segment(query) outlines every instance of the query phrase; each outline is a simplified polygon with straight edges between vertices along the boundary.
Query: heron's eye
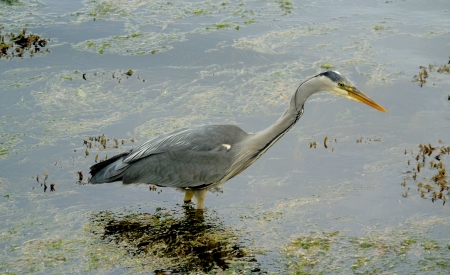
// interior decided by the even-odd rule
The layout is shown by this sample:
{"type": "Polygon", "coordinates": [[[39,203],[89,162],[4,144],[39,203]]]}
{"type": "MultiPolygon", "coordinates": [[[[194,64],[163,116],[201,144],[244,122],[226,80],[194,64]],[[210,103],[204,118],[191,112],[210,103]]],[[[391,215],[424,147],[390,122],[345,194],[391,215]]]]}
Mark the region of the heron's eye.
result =
{"type": "Polygon", "coordinates": [[[338,83],[339,88],[340,87],[344,87],[346,85],[343,83],[338,83]]]}

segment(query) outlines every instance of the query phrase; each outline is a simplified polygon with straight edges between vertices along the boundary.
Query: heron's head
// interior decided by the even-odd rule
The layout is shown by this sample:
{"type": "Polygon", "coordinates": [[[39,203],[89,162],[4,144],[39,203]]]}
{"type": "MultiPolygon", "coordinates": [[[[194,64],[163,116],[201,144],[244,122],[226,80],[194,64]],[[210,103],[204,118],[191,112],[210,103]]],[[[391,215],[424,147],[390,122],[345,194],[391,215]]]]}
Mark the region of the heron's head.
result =
{"type": "Polygon", "coordinates": [[[365,94],[357,88],[354,85],[348,78],[336,71],[328,71],[318,75],[318,77],[323,77],[327,81],[331,82],[331,89],[327,90],[333,94],[344,97],[351,100],[359,102],[364,103],[382,112],[386,112],[386,110],[380,105],[370,98],[365,94]]]}
{"type": "MultiPolygon", "coordinates": [[[[304,90],[305,92],[304,96],[308,97],[314,93],[323,91],[325,92],[329,92],[335,95],[344,97],[348,99],[366,104],[382,112],[387,112],[384,108],[369,97],[357,88],[354,85],[350,80],[338,72],[336,71],[326,71],[315,76],[306,81],[299,87],[298,91],[304,90]]],[[[299,97],[296,101],[301,100],[299,97]]],[[[297,97],[300,95],[295,95],[297,97]]],[[[298,103],[296,102],[296,106],[298,103]]]]}

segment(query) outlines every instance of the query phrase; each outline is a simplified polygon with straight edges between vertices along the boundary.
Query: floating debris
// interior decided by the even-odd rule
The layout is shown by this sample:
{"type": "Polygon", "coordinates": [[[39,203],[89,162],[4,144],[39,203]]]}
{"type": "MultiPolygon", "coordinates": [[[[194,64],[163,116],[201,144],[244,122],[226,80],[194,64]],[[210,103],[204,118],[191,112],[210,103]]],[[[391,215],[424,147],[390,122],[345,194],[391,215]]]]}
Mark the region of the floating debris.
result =
{"type": "MultiPolygon", "coordinates": [[[[365,138],[365,139],[364,141],[363,137],[361,137],[355,141],[357,142],[355,143],[364,143],[362,142],[366,143],[377,142],[381,142],[381,138],[377,137],[378,138],[365,138]]],[[[405,153],[406,155],[406,150],[405,153]]]]}
{"type": "Polygon", "coordinates": [[[421,71],[420,71],[418,75],[414,75],[412,82],[419,82],[419,86],[422,87],[424,86],[422,85],[426,83],[426,78],[428,78],[428,72],[426,68],[422,66],[419,67],[423,70],[421,71]]]}
{"type": "MultiPolygon", "coordinates": [[[[119,69],[119,70],[108,72],[99,73],[95,72],[89,74],[85,73],[82,74],[82,79],[86,81],[88,76],[92,76],[92,79],[96,77],[99,77],[103,79],[110,79],[110,80],[114,79],[119,84],[126,80],[135,73],[131,69],[125,72],[124,71],[119,69]]],[[[145,80],[140,78],[139,75],[136,79],[140,81],[145,82],[145,80]]],[[[66,78],[62,78],[71,80],[74,79],[70,76],[66,78]]]]}
{"type": "Polygon", "coordinates": [[[50,39],[41,38],[39,35],[33,34],[26,34],[27,29],[25,27],[22,32],[16,35],[14,33],[2,34],[0,30],[0,58],[4,57],[11,60],[14,57],[18,57],[23,58],[27,56],[32,57],[38,53],[45,53],[50,51],[48,49],[42,50],[47,44],[50,39]]]}
{"type": "Polygon", "coordinates": [[[90,181],[90,177],[88,177],[87,181],[83,181],[84,177],[83,172],[81,171],[77,171],[78,179],[76,182],[77,184],[82,185],[88,184],[90,181]]]}
{"type": "Polygon", "coordinates": [[[327,148],[328,148],[326,143],[328,139],[328,137],[327,135],[324,139],[324,147],[327,148]]]}
{"type": "MultiPolygon", "coordinates": [[[[442,145],[442,141],[440,139],[437,147],[430,144],[426,145],[418,144],[420,151],[415,157],[417,164],[413,170],[415,170],[412,179],[417,180],[419,173],[423,174],[421,181],[417,185],[417,190],[420,194],[421,198],[431,199],[433,203],[438,200],[442,200],[444,206],[448,196],[450,196],[450,187],[445,166],[443,161],[445,157],[449,156],[450,152],[450,146],[446,147],[442,145]],[[430,157],[435,153],[437,154],[433,158],[439,162],[436,162],[432,160],[429,162],[430,166],[425,165],[425,160],[426,156],[430,157]]],[[[405,181],[400,185],[407,187],[406,180],[409,178],[405,178],[405,181]]],[[[408,165],[410,165],[410,160],[408,160],[408,165]]],[[[413,154],[412,150],[410,154],[413,154]]]]}
{"type": "Polygon", "coordinates": [[[52,183],[50,186],[50,192],[54,192],[55,190],[55,183],[52,183]]]}
{"type": "MultiPolygon", "coordinates": [[[[115,149],[119,148],[119,140],[116,138],[107,138],[104,134],[100,136],[90,136],[84,139],[83,138],[83,143],[86,147],[85,153],[87,157],[89,154],[88,148],[91,149],[93,148],[103,150],[111,149],[115,149]]],[[[124,145],[125,141],[123,138],[121,141],[121,145],[124,145]]],[[[97,162],[98,158],[98,153],[95,157],[95,161],[97,162]]]]}
{"type": "MultiPolygon", "coordinates": [[[[418,75],[414,75],[412,82],[419,82],[419,86],[422,87],[427,82],[427,78],[429,78],[429,73],[435,71],[438,73],[450,73],[450,66],[447,64],[450,64],[450,63],[448,63],[440,66],[438,66],[435,64],[431,64],[430,63],[428,67],[422,66],[418,66],[421,70],[418,75]]],[[[448,99],[450,100],[450,95],[448,99]]],[[[450,58],[449,61],[450,62],[450,58]]]]}
{"type": "Polygon", "coordinates": [[[132,76],[133,72],[134,71],[130,69],[124,74],[127,75],[128,77],[131,76],[132,76]]]}

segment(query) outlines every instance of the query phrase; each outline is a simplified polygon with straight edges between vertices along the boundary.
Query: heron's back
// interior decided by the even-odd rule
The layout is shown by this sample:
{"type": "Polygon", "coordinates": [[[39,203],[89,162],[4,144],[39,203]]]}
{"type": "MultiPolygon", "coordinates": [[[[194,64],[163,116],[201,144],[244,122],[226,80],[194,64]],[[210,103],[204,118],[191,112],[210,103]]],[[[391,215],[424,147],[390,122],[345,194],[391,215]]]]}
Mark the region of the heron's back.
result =
{"type": "Polygon", "coordinates": [[[231,125],[208,125],[199,127],[178,130],[155,138],[145,143],[129,152],[118,155],[114,162],[106,163],[103,167],[98,164],[91,167],[92,183],[101,183],[122,180],[124,184],[133,183],[145,183],[163,186],[187,188],[202,188],[228,178],[227,173],[239,153],[241,143],[247,139],[249,135],[237,126],[231,125]]]}

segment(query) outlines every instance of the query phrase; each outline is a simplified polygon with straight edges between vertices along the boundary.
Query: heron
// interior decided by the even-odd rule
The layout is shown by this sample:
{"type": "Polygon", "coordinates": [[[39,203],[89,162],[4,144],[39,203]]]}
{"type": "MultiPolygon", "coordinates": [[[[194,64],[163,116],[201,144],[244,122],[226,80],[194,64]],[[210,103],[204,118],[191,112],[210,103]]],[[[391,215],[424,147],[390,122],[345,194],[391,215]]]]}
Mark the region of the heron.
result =
{"type": "Polygon", "coordinates": [[[196,209],[203,210],[207,190],[222,184],[239,174],[256,161],[295,125],[304,113],[304,106],[307,99],[312,95],[318,92],[326,92],[368,105],[382,112],[387,112],[384,108],[358,89],[347,77],[336,71],[325,71],[309,78],[302,82],[291,97],[289,106],[279,119],[266,129],[255,133],[248,133],[235,125],[208,125],[179,129],[154,138],[135,148],[117,155],[105,161],[96,164],[90,167],[91,178],[90,183],[94,184],[121,181],[125,184],[138,183],[144,183],[162,187],[174,187],[184,192],[184,203],[190,203],[192,198],[195,198],[196,209]]]}

